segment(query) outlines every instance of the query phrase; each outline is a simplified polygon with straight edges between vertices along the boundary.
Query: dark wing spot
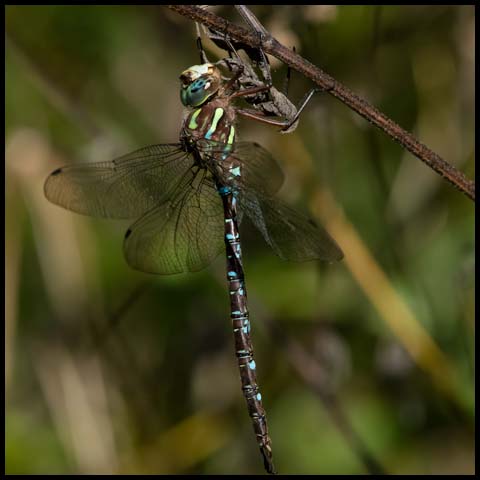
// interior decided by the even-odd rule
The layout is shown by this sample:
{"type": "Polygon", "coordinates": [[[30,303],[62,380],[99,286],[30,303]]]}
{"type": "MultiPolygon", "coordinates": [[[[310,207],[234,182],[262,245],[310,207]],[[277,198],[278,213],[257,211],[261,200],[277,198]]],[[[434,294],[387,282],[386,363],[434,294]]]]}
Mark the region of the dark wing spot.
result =
{"type": "Polygon", "coordinates": [[[132,231],[131,229],[128,229],[125,235],[125,239],[126,239],[131,235],[132,231]]]}
{"type": "Polygon", "coordinates": [[[51,173],[51,176],[57,175],[62,172],[63,169],[61,168],[59,168],[57,169],[51,173]]]}

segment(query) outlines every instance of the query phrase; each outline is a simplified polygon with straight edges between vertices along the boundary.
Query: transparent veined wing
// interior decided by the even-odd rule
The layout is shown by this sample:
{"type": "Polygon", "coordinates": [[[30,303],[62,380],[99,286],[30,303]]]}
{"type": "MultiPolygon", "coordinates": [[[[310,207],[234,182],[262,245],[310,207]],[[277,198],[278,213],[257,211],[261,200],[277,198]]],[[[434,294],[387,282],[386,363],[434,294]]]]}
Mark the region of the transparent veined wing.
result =
{"type": "Polygon", "coordinates": [[[321,260],[331,262],[341,260],[343,256],[343,252],[334,240],[323,227],[316,224],[307,216],[270,197],[263,196],[251,191],[243,191],[239,197],[239,205],[241,209],[250,219],[277,255],[286,260],[301,262],[311,260],[321,260]]]}
{"type": "Polygon", "coordinates": [[[200,170],[193,181],[186,187],[179,188],[175,195],[150,211],[132,225],[125,236],[124,247],[124,255],[130,266],[138,270],[150,273],[167,274],[198,271],[205,267],[220,253],[224,250],[224,227],[222,202],[213,182],[205,179],[205,171],[200,170]]]}
{"type": "Polygon", "coordinates": [[[221,160],[221,156],[225,153],[225,144],[217,142],[204,140],[200,140],[196,142],[196,148],[201,152],[204,159],[209,163],[214,166],[212,169],[219,178],[220,182],[226,185],[232,182],[232,174],[229,168],[232,164],[239,167],[238,174],[233,178],[238,189],[249,188],[267,195],[273,195],[279,190],[283,183],[284,179],[284,175],[278,163],[268,151],[258,144],[253,142],[235,142],[232,151],[227,154],[228,156],[226,160],[221,160]]]}
{"type": "Polygon", "coordinates": [[[239,188],[245,187],[253,189],[266,195],[275,195],[284,183],[284,174],[280,166],[271,154],[259,144],[251,142],[236,142],[232,156],[238,159],[242,165],[241,174],[237,181],[239,188]]]}
{"type": "Polygon", "coordinates": [[[177,184],[187,176],[195,175],[190,171],[194,161],[193,157],[184,151],[179,143],[147,146],[108,162],[66,166],[55,171],[47,178],[44,187],[45,197],[53,203],[80,214],[115,219],[138,217],[164,201],[172,194],[177,184]]]}

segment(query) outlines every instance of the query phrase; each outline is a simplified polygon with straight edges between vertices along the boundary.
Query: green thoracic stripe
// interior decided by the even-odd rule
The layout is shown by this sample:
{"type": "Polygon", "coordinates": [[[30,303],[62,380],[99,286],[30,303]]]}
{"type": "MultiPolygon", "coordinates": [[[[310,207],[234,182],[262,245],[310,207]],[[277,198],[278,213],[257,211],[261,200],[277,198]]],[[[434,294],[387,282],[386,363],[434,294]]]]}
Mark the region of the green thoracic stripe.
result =
{"type": "Polygon", "coordinates": [[[196,120],[202,109],[200,108],[196,110],[194,110],[196,111],[192,114],[188,128],[192,130],[198,128],[198,124],[197,124],[196,120]]]}
{"type": "Polygon", "coordinates": [[[215,131],[217,127],[218,123],[222,117],[224,113],[224,109],[219,107],[217,107],[215,111],[214,117],[211,125],[208,131],[205,136],[205,138],[210,139],[212,135],[215,131]]]}
{"type": "Polygon", "coordinates": [[[233,125],[232,127],[231,125],[230,132],[227,143],[231,145],[232,144],[233,144],[235,133],[235,129],[233,125]]]}

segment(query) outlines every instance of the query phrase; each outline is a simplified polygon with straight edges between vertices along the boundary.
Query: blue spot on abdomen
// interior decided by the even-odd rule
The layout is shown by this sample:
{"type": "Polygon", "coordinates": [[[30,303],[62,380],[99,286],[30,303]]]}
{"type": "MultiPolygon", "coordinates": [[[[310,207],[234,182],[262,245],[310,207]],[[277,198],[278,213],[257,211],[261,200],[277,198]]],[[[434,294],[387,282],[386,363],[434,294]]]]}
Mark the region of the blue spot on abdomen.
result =
{"type": "Polygon", "coordinates": [[[220,186],[222,187],[218,187],[218,191],[220,195],[226,195],[231,193],[231,189],[230,188],[225,186],[220,186]]]}

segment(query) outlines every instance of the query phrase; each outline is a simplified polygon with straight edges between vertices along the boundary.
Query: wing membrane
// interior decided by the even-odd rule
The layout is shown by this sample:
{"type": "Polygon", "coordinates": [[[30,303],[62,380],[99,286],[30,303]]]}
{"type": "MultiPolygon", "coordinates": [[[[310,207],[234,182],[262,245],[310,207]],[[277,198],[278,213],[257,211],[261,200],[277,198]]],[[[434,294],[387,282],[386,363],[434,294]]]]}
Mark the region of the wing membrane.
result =
{"type": "Polygon", "coordinates": [[[301,262],[316,259],[331,262],[341,260],[343,256],[343,252],[326,230],[301,213],[294,210],[278,201],[268,197],[263,197],[251,192],[245,193],[240,196],[240,207],[251,220],[278,256],[285,260],[301,262]]]}
{"type": "Polygon", "coordinates": [[[48,200],[67,209],[81,214],[107,218],[131,218],[138,217],[164,201],[171,195],[177,183],[187,175],[194,162],[193,158],[182,149],[180,144],[164,144],[145,147],[108,162],[80,165],[72,165],[56,170],[46,180],[44,190],[48,200]]]}
{"type": "Polygon", "coordinates": [[[213,169],[223,183],[227,184],[231,183],[231,172],[227,169],[233,163],[240,166],[239,176],[235,177],[235,184],[239,189],[246,188],[251,188],[266,195],[273,195],[279,190],[283,183],[284,179],[284,174],[277,162],[270,153],[258,144],[251,142],[236,142],[232,152],[228,154],[228,158],[225,162],[225,168],[222,169],[222,160],[218,160],[219,156],[225,152],[225,144],[219,142],[199,140],[196,145],[198,149],[202,152],[203,156],[212,158],[211,163],[216,165],[213,169]]]}
{"type": "Polygon", "coordinates": [[[175,196],[149,212],[132,225],[127,233],[124,244],[124,253],[128,263],[134,268],[148,273],[169,274],[184,272],[188,271],[192,272],[200,270],[209,264],[224,248],[224,237],[223,208],[221,199],[212,182],[197,178],[205,174],[201,171],[187,189],[179,189],[175,196]]]}
{"type": "Polygon", "coordinates": [[[247,142],[237,142],[232,156],[238,158],[242,165],[241,176],[236,180],[241,189],[244,185],[254,189],[267,195],[273,195],[278,192],[284,181],[284,175],[280,166],[271,154],[257,143],[247,142]]]}

